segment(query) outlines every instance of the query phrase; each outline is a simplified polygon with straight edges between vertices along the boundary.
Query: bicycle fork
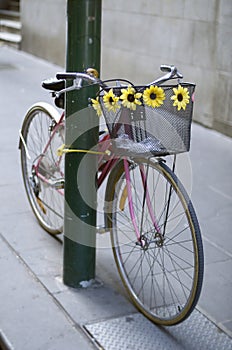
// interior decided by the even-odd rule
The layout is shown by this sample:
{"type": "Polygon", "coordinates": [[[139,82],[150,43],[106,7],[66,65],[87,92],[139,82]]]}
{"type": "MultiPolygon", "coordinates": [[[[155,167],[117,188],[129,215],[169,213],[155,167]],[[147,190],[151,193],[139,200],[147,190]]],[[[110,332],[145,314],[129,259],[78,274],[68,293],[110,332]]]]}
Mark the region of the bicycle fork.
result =
{"type": "Polygon", "coordinates": [[[129,163],[126,158],[122,161],[124,162],[124,167],[126,179],[127,197],[128,195],[129,210],[132,222],[137,238],[138,242],[144,249],[148,249],[148,244],[145,238],[142,233],[143,222],[144,216],[145,202],[147,205],[148,209],[154,228],[156,232],[155,236],[155,241],[157,240],[156,244],[157,243],[162,241],[160,229],[156,220],[152,206],[150,197],[149,192],[147,187],[148,183],[148,171],[149,167],[148,167],[146,172],[145,173],[144,166],[140,166],[140,173],[143,185],[144,190],[143,201],[142,212],[141,225],[140,230],[137,222],[133,204],[131,184],[130,174],[129,167],[129,163]],[[157,234],[158,236],[157,238],[156,236],[157,234]]]}

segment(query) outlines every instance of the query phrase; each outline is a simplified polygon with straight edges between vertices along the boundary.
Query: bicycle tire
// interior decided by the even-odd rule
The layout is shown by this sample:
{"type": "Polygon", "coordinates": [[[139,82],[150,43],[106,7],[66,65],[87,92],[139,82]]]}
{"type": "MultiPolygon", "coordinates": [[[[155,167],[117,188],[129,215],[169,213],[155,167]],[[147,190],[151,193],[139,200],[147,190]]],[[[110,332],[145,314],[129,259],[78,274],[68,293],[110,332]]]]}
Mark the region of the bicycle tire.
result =
{"type": "Polygon", "coordinates": [[[128,206],[128,197],[125,193],[126,184],[124,166],[122,160],[112,171],[108,180],[105,199],[107,204],[107,224],[110,229],[113,252],[120,277],[132,301],[139,310],[154,323],[167,326],[178,324],[187,318],[194,309],[198,301],[202,287],[204,264],[203,248],[199,224],[192,204],[183,186],[174,173],[161,161],[153,161],[145,159],[134,159],[130,166],[130,173],[133,203],[137,223],[143,218],[143,223],[140,222],[140,232],[143,236],[144,246],[138,243],[134,230],[128,206]],[[141,176],[140,168],[146,169],[148,188],[151,202],[159,228],[159,232],[154,227],[147,203],[143,199],[144,184],[139,183],[141,176]],[[162,242],[160,233],[165,230],[165,236],[162,242]],[[168,202],[169,192],[171,195],[168,209],[168,202]]]}
{"type": "Polygon", "coordinates": [[[57,190],[41,180],[35,173],[35,165],[39,158],[42,158],[38,169],[46,179],[50,179],[54,181],[58,178],[62,177],[64,172],[64,166],[63,161],[57,156],[57,148],[64,143],[64,126],[57,124],[58,116],[58,112],[50,105],[46,103],[40,103],[32,106],[28,111],[24,119],[21,134],[22,139],[20,140],[21,160],[21,165],[23,180],[28,200],[35,215],[40,225],[50,234],[55,235],[60,234],[63,230],[63,196],[57,190]],[[53,132],[53,137],[51,142],[45,153],[43,154],[44,149],[53,132]]]}

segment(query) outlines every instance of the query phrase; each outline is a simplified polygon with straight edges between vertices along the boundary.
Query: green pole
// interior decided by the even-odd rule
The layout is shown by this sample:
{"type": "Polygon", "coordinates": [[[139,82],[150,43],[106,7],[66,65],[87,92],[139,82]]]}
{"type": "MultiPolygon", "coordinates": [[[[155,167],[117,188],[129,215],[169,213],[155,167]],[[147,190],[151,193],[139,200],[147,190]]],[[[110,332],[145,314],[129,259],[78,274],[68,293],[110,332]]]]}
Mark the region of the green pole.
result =
{"type": "MultiPolygon", "coordinates": [[[[89,281],[95,278],[95,258],[96,228],[96,195],[95,180],[97,160],[95,155],[83,153],[68,153],[65,157],[65,195],[64,218],[64,244],[63,267],[63,280],[66,285],[76,288],[81,287],[83,281],[89,281]]],[[[67,47],[66,68],[67,72],[83,72],[89,67],[94,68],[99,71],[100,67],[101,18],[101,0],[67,0],[67,47]]],[[[88,98],[96,95],[97,88],[93,86],[66,93],[66,125],[65,142],[70,148],[88,150],[97,144],[98,136],[98,122],[95,114],[92,108],[87,108],[88,104],[88,98]]]]}

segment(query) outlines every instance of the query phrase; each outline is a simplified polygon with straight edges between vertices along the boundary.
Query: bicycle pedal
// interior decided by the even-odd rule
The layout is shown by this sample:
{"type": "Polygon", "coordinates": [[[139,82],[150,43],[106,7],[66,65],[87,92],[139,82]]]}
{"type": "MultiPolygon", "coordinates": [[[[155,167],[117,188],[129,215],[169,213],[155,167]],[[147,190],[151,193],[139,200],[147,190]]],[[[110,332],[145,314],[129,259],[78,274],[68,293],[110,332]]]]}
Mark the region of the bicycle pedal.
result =
{"type": "Polygon", "coordinates": [[[46,215],[47,212],[45,207],[44,206],[40,198],[38,197],[36,197],[36,200],[40,208],[45,215],[46,215]]]}

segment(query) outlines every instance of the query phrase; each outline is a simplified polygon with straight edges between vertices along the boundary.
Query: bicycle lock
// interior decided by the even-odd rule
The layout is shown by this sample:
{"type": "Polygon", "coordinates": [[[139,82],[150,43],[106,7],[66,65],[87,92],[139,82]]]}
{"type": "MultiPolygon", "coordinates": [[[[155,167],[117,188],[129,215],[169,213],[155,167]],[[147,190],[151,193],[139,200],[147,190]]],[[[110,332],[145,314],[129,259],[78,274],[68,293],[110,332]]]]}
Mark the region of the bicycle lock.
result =
{"type": "MultiPolygon", "coordinates": [[[[96,238],[96,215],[97,195],[95,187],[95,177],[97,169],[97,156],[92,154],[72,153],[67,153],[65,157],[65,191],[64,224],[64,244],[63,267],[63,282],[67,285],[76,288],[83,286],[82,282],[89,281],[95,278],[96,238]]],[[[85,71],[89,66],[100,71],[101,17],[101,0],[67,0],[67,37],[66,60],[66,72],[85,71]]],[[[98,120],[95,113],[92,108],[88,108],[88,98],[96,95],[98,87],[95,85],[66,93],[66,123],[65,142],[70,148],[77,149],[84,149],[89,150],[97,144],[98,138],[98,120]]]]}

